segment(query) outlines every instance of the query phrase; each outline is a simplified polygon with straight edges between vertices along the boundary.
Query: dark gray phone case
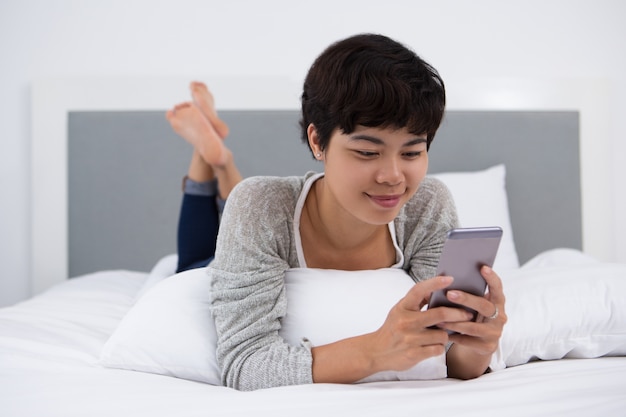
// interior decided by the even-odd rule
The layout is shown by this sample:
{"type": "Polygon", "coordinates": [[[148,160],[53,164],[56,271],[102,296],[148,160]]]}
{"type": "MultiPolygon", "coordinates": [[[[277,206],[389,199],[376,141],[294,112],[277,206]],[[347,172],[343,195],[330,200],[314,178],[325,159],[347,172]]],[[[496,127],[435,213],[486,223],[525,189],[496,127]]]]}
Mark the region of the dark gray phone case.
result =
{"type": "Polygon", "coordinates": [[[477,295],[485,295],[486,283],[480,272],[481,267],[485,265],[492,267],[495,259],[502,235],[502,229],[498,227],[481,227],[479,228],[460,228],[449,231],[440,257],[436,275],[452,276],[455,280],[448,288],[433,292],[429,301],[429,309],[440,306],[461,307],[474,314],[474,321],[476,317],[476,311],[451,302],[447,299],[446,294],[448,290],[458,290],[477,295]]]}

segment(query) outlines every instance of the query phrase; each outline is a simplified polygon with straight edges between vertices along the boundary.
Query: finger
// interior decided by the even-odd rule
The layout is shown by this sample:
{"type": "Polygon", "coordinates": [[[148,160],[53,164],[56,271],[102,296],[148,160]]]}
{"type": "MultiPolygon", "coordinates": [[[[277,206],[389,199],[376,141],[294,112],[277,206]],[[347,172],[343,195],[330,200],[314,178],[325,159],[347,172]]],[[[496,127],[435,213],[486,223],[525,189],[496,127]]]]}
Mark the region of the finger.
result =
{"type": "Polygon", "coordinates": [[[407,293],[405,297],[400,301],[400,305],[408,310],[419,311],[425,304],[433,291],[442,289],[448,287],[453,282],[453,278],[449,276],[438,276],[427,280],[416,283],[407,293]]]}
{"type": "Polygon", "coordinates": [[[451,322],[449,323],[443,323],[440,328],[456,332],[455,338],[450,335],[450,340],[454,342],[464,342],[465,345],[468,337],[479,341],[498,340],[501,334],[502,328],[499,324],[495,323],[460,322],[451,322]],[[467,337],[460,340],[452,340],[455,339],[459,339],[456,335],[463,335],[467,337]]]}
{"type": "Polygon", "coordinates": [[[448,334],[445,330],[441,329],[426,329],[422,332],[414,332],[413,336],[414,340],[411,344],[415,346],[420,346],[420,347],[436,345],[443,345],[447,344],[448,340],[448,334]]]}
{"type": "Polygon", "coordinates": [[[452,331],[457,333],[450,335],[450,340],[454,342],[459,342],[469,337],[482,339],[487,335],[493,332],[481,323],[466,321],[464,322],[451,322],[443,323],[439,326],[443,329],[452,331]],[[466,337],[461,339],[459,335],[463,335],[466,337]]]}
{"type": "Polygon", "coordinates": [[[491,354],[497,350],[499,342],[499,337],[492,335],[485,337],[478,337],[462,333],[461,331],[448,336],[450,341],[456,344],[462,345],[482,354],[491,354]]]}
{"type": "Polygon", "coordinates": [[[466,311],[465,309],[453,307],[435,307],[437,308],[430,309],[424,312],[422,322],[426,327],[435,326],[444,327],[446,323],[465,322],[472,320],[474,316],[471,312],[466,311]]]}
{"type": "Polygon", "coordinates": [[[486,317],[490,316],[495,310],[495,306],[493,302],[482,296],[478,296],[457,290],[452,290],[447,292],[446,297],[452,302],[469,308],[475,311],[479,314],[486,317]]]}
{"type": "Polygon", "coordinates": [[[502,282],[499,276],[493,270],[493,269],[487,266],[483,266],[481,269],[481,274],[487,283],[489,290],[490,297],[491,301],[498,305],[503,305],[505,300],[502,282]]]}

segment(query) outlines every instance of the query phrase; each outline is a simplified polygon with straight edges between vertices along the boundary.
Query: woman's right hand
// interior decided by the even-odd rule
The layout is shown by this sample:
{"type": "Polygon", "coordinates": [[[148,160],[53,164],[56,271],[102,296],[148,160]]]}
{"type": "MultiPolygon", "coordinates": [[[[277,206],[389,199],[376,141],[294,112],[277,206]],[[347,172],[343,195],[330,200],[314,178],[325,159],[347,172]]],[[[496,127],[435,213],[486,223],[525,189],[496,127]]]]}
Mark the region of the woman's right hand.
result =
{"type": "Polygon", "coordinates": [[[460,308],[440,307],[422,311],[422,309],[428,302],[433,291],[448,287],[454,281],[451,277],[440,276],[415,284],[399,302],[390,310],[383,325],[375,332],[312,348],[313,362],[312,372],[314,382],[352,383],[380,371],[398,371],[407,370],[425,359],[443,354],[448,340],[448,334],[445,330],[433,327],[440,323],[449,322],[467,321],[472,318],[471,314],[460,308]]]}

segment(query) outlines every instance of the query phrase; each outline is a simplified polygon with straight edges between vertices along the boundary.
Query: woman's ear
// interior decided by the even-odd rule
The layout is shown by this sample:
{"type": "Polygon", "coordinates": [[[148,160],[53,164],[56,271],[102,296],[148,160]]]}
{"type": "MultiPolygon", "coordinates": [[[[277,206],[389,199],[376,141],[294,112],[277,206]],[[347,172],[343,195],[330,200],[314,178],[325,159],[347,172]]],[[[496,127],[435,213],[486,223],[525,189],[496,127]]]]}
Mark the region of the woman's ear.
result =
{"type": "Polygon", "coordinates": [[[319,143],[319,137],[315,127],[312,123],[308,125],[307,130],[308,142],[311,150],[316,160],[322,160],[323,156],[323,151],[319,143]]]}

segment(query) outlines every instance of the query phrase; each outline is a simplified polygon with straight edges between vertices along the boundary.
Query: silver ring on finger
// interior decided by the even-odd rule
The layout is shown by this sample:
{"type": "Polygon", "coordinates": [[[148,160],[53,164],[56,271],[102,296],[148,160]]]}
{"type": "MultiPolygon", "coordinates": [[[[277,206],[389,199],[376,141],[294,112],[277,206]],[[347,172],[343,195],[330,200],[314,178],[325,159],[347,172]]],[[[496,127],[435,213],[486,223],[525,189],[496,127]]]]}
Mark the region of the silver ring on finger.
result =
{"type": "Polygon", "coordinates": [[[497,318],[499,314],[499,311],[498,307],[494,305],[495,309],[495,312],[490,316],[486,317],[487,319],[491,319],[492,320],[497,318]]]}

